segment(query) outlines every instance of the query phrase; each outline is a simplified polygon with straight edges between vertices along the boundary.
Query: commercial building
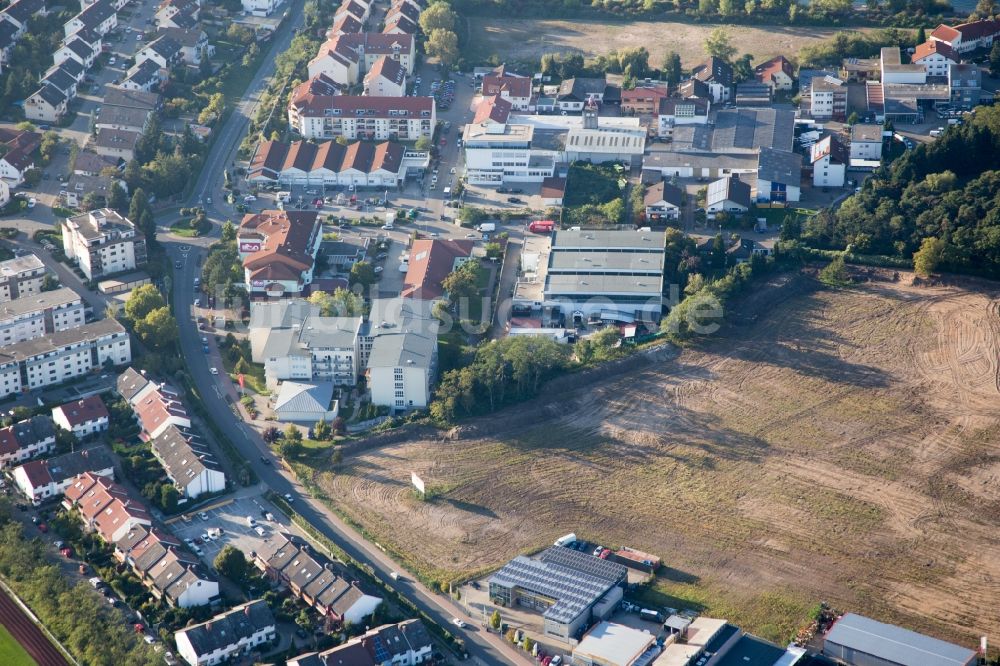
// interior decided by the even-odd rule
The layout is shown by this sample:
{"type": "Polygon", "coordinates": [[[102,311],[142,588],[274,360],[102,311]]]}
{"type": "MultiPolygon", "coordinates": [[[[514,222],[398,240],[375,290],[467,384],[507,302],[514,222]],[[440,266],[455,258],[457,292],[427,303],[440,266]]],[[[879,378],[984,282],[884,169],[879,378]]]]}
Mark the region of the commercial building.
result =
{"type": "Polygon", "coordinates": [[[582,161],[598,164],[609,162],[620,162],[630,169],[631,164],[640,162],[645,149],[646,129],[637,126],[632,128],[601,126],[597,106],[591,105],[584,108],[582,115],[583,123],[582,128],[569,128],[565,141],[565,153],[561,161],[572,162],[582,161]]]}
{"type": "Polygon", "coordinates": [[[656,635],[619,624],[602,621],[590,629],[573,649],[573,666],[646,666],[652,662],[660,652],[656,635]]]}
{"type": "Polygon", "coordinates": [[[67,257],[75,262],[89,280],[131,270],[147,263],[146,239],[133,222],[108,208],[95,210],[62,220],[61,227],[64,251],[67,257]]]}
{"type": "Polygon", "coordinates": [[[108,431],[109,425],[109,413],[101,397],[95,395],[58,406],[52,409],[52,421],[59,427],[73,434],[78,439],[83,439],[100,432],[108,431]]]}
{"type": "Polygon", "coordinates": [[[314,211],[295,211],[265,210],[259,213],[250,213],[244,216],[239,226],[237,237],[239,253],[244,269],[246,289],[252,298],[261,296],[276,297],[301,294],[312,281],[316,258],[322,239],[321,226],[318,214],[314,211]]]}
{"type": "Polygon", "coordinates": [[[824,637],[823,650],[824,655],[848,666],[972,666],[978,662],[978,653],[973,650],[924,635],[893,625],[883,623],[849,612],[839,619],[824,637]]]}
{"type": "Polygon", "coordinates": [[[800,201],[801,191],[802,159],[800,155],[789,150],[779,150],[768,148],[761,148],[758,154],[756,176],[756,201],[758,205],[783,206],[790,202],[800,201]]]}
{"type": "Polygon", "coordinates": [[[273,408],[278,421],[285,422],[296,422],[313,424],[319,421],[329,421],[336,418],[339,412],[338,401],[333,399],[334,386],[333,382],[299,382],[288,380],[281,382],[280,389],[273,408]]]}
{"type": "Polygon", "coordinates": [[[191,666],[213,666],[240,657],[248,657],[255,653],[265,652],[264,648],[277,637],[276,621],[266,601],[256,600],[239,605],[200,624],[192,625],[174,633],[178,655],[191,666]]]}
{"type": "Polygon", "coordinates": [[[47,459],[29,461],[13,469],[12,476],[14,482],[22,493],[34,504],[38,504],[47,499],[56,497],[62,494],[78,475],[88,472],[98,476],[114,478],[114,459],[107,447],[103,445],[93,447],[82,449],[47,459]]]}
{"type": "Polygon", "coordinates": [[[114,319],[104,319],[75,328],[57,332],[38,338],[6,346],[0,349],[0,397],[20,392],[57,384],[84,374],[107,364],[122,365],[131,361],[130,338],[124,327],[114,319]]]}
{"type": "Polygon", "coordinates": [[[0,429],[0,469],[29,459],[52,452],[55,448],[55,429],[52,419],[46,416],[38,415],[26,420],[21,421],[10,426],[0,429]]]}
{"type": "Polygon", "coordinates": [[[289,103],[288,120],[290,128],[306,139],[334,139],[342,137],[349,140],[362,139],[380,141],[412,141],[433,136],[436,118],[435,102],[433,97],[385,97],[341,95],[329,96],[303,92],[301,86],[293,92],[289,103]]]}
{"type": "Polygon", "coordinates": [[[592,620],[603,620],[613,613],[622,597],[628,572],[624,566],[559,546],[554,546],[542,552],[538,558],[517,556],[488,579],[490,599],[507,607],[519,606],[543,613],[544,634],[566,640],[579,637],[592,620]]]}
{"type": "Polygon", "coordinates": [[[662,313],[663,268],[665,235],[661,232],[602,230],[561,230],[553,233],[546,263],[538,267],[533,281],[541,290],[516,290],[513,302],[515,308],[533,311],[548,309],[577,324],[599,319],[611,322],[658,321],[662,313]]]}
{"type": "Polygon", "coordinates": [[[881,162],[884,141],[882,125],[857,123],[851,129],[851,140],[849,152],[849,158],[853,167],[856,162],[881,162]]]}
{"type": "Polygon", "coordinates": [[[392,625],[383,625],[370,630],[361,636],[350,639],[344,644],[318,653],[314,652],[303,654],[288,660],[288,666],[384,666],[388,664],[395,666],[413,666],[429,661],[434,650],[434,644],[426,628],[420,620],[412,619],[392,625]]]}
{"type": "Polygon", "coordinates": [[[284,585],[297,597],[312,607],[332,626],[348,622],[357,626],[373,613],[382,601],[379,597],[366,594],[353,583],[347,581],[336,573],[333,564],[310,553],[305,545],[294,543],[282,534],[275,534],[253,553],[253,562],[268,578],[284,585]]]}
{"type": "Polygon", "coordinates": [[[556,138],[539,132],[537,137],[533,125],[509,123],[511,104],[499,96],[484,99],[477,109],[473,121],[465,126],[462,138],[465,151],[466,175],[470,184],[497,185],[506,182],[540,182],[555,175],[555,168],[563,145],[556,138]]]}
{"type": "Polygon", "coordinates": [[[429,152],[411,150],[398,143],[388,141],[380,143],[359,142],[343,145],[335,141],[327,141],[319,143],[266,141],[260,144],[248,169],[247,180],[252,183],[279,183],[286,186],[297,185],[329,187],[359,187],[394,188],[402,184],[411,173],[423,173],[429,163],[429,152]]]}
{"type": "Polygon", "coordinates": [[[9,345],[38,338],[59,331],[64,331],[82,326],[85,319],[85,307],[79,295],[71,289],[62,287],[54,290],[26,296],[0,304],[0,345],[9,345]]]}
{"type": "Polygon", "coordinates": [[[831,76],[813,78],[811,82],[810,95],[810,114],[812,118],[842,120],[846,119],[847,101],[847,87],[844,81],[831,76]]]}
{"type": "Polygon", "coordinates": [[[264,341],[260,354],[253,359],[264,364],[265,377],[269,386],[276,387],[279,382],[288,380],[309,382],[313,380],[328,381],[337,386],[354,386],[361,370],[358,337],[363,321],[361,317],[322,317],[317,314],[304,319],[301,326],[264,329],[256,333],[251,325],[251,336],[264,341]]]}

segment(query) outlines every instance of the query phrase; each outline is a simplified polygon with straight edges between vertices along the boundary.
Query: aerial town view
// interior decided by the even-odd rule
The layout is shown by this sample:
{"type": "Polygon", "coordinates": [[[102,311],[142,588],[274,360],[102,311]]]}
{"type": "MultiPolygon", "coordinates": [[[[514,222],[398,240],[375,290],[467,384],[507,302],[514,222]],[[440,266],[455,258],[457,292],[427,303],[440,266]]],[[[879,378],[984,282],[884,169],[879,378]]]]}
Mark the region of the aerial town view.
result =
{"type": "Polygon", "coordinates": [[[0,666],[458,666],[1000,666],[1000,0],[0,0],[0,666]]]}

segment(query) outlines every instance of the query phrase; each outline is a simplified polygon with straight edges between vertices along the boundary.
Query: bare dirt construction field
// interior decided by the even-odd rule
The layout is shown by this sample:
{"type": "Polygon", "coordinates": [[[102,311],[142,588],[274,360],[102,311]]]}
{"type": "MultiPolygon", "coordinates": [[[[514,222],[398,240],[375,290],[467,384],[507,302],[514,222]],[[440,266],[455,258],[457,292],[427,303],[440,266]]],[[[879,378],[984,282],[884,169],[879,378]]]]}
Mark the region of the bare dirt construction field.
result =
{"type": "Polygon", "coordinates": [[[827,290],[808,277],[785,275],[738,304],[729,327],[704,345],[678,352],[660,349],[623,364],[557,380],[548,387],[546,399],[464,426],[442,437],[392,444],[347,458],[341,471],[316,478],[333,503],[383,542],[405,553],[410,566],[442,580],[500,566],[511,556],[543,547],[568,531],[609,546],[629,545],[661,556],[668,567],[651,596],[664,603],[698,607],[775,640],[786,640],[819,600],[966,642],[1000,622],[1000,416],[1000,286],[922,286],[884,281],[845,290],[827,290]],[[418,501],[409,486],[411,470],[439,493],[432,501],[418,501]]]}
{"type": "MultiPolygon", "coordinates": [[[[538,60],[544,53],[565,52],[581,53],[587,57],[607,54],[611,51],[645,46],[650,52],[650,66],[659,67],[668,51],[678,51],[687,69],[705,58],[703,43],[708,34],[719,25],[675,22],[610,22],[595,20],[564,20],[473,18],[469,20],[469,35],[476,59],[485,59],[495,54],[503,61],[538,60]]],[[[840,30],[802,26],[767,26],[753,27],[730,25],[725,27],[738,54],[751,53],[756,64],[779,54],[795,57],[801,47],[828,39],[840,30]]]]}

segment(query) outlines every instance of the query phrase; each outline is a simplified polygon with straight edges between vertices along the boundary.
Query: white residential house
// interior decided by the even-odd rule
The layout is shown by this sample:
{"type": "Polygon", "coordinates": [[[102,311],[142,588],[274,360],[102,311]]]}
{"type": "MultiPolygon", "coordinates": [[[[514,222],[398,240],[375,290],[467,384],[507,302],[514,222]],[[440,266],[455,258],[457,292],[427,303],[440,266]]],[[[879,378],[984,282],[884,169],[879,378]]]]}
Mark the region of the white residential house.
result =
{"type": "Polygon", "coordinates": [[[709,184],[707,191],[706,204],[706,211],[710,219],[720,212],[738,215],[748,212],[751,202],[751,187],[734,176],[727,176],[709,184]]]}
{"type": "Polygon", "coordinates": [[[882,125],[857,123],[851,129],[850,160],[880,161],[882,157],[883,146],[882,125]]]}
{"type": "Polygon", "coordinates": [[[98,0],[92,4],[86,7],[78,14],[67,22],[64,26],[64,32],[66,39],[83,30],[94,31],[102,37],[117,27],[117,10],[112,0],[98,0]]]}
{"type": "Polygon", "coordinates": [[[77,60],[86,70],[91,68],[98,53],[88,44],[83,40],[75,36],[70,38],[53,54],[54,62],[58,65],[69,59],[77,60]]]}
{"type": "Polygon", "coordinates": [[[58,406],[52,409],[52,419],[57,426],[73,434],[78,439],[83,439],[101,432],[107,431],[109,427],[109,413],[102,400],[99,396],[91,396],[83,399],[58,406]]]}
{"type": "Polygon", "coordinates": [[[923,66],[928,77],[947,77],[950,65],[955,65],[961,63],[961,58],[950,46],[943,42],[931,39],[921,44],[917,45],[910,63],[923,66]]]}
{"type": "Polygon", "coordinates": [[[430,388],[437,369],[437,338],[438,322],[430,313],[432,302],[411,298],[377,300],[373,302],[369,325],[360,335],[362,355],[366,365],[372,404],[389,407],[396,411],[426,408],[430,401],[430,388]],[[381,326],[382,321],[397,322],[398,326],[381,326]]]}
{"type": "Polygon", "coordinates": [[[79,295],[71,289],[62,287],[55,290],[19,298],[0,305],[0,347],[36,339],[52,333],[68,330],[82,326],[85,320],[85,306],[79,295]]]}
{"type": "Polygon", "coordinates": [[[14,483],[25,496],[36,505],[47,499],[59,497],[78,475],[88,472],[100,476],[114,478],[114,459],[106,446],[98,445],[90,448],[78,450],[43,460],[31,460],[13,469],[12,476],[14,483]]]}
{"type": "Polygon", "coordinates": [[[135,56],[135,65],[141,65],[145,60],[150,60],[163,70],[169,70],[182,62],[183,56],[180,44],[170,37],[161,36],[143,47],[135,56]]]}
{"type": "Polygon", "coordinates": [[[406,97],[407,83],[407,77],[405,69],[396,61],[386,56],[381,56],[365,76],[364,81],[364,90],[366,95],[381,97],[406,97]]]}
{"type": "Polygon", "coordinates": [[[178,655],[190,666],[214,666],[256,653],[264,654],[277,635],[275,618],[264,600],[256,600],[237,606],[203,623],[189,626],[174,633],[178,655]]]}
{"type": "Polygon", "coordinates": [[[24,110],[26,119],[47,123],[56,123],[66,114],[68,106],[68,97],[54,86],[48,84],[44,84],[25,100],[24,110]]]}
{"type": "Polygon", "coordinates": [[[41,455],[53,452],[55,448],[55,429],[51,418],[38,414],[30,419],[21,421],[5,428],[0,429],[0,468],[11,466],[41,455]]]}
{"type": "Polygon", "coordinates": [[[844,187],[846,172],[849,159],[848,154],[843,145],[835,136],[829,135],[814,144],[811,149],[811,160],[813,168],[813,184],[817,187],[844,187]]]}
{"type": "Polygon", "coordinates": [[[184,497],[194,499],[205,493],[219,493],[225,490],[226,484],[225,474],[202,439],[194,433],[173,424],[162,429],[158,429],[158,435],[151,440],[151,448],[154,455],[161,463],[167,475],[184,497]]]}
{"type": "Polygon", "coordinates": [[[684,199],[684,192],[679,188],[664,181],[661,181],[647,187],[644,201],[646,220],[648,222],[667,220],[675,220],[679,218],[684,199]]]}

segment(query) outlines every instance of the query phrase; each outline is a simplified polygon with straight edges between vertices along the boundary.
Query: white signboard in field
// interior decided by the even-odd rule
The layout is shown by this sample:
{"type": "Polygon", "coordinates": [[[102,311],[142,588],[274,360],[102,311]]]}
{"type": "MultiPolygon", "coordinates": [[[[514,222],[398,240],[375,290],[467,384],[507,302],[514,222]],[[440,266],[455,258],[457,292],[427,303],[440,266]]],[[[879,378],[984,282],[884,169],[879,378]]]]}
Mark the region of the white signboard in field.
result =
{"type": "Polygon", "coordinates": [[[425,494],[425,486],[423,480],[415,473],[411,471],[411,483],[420,493],[425,494]]]}

